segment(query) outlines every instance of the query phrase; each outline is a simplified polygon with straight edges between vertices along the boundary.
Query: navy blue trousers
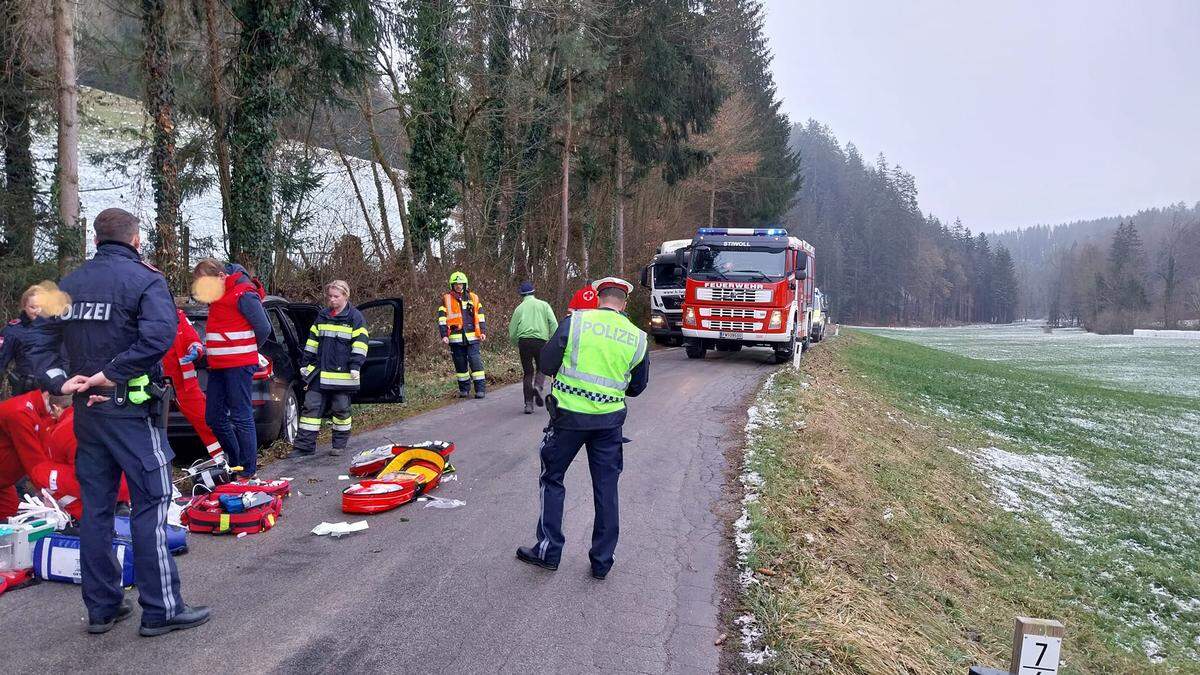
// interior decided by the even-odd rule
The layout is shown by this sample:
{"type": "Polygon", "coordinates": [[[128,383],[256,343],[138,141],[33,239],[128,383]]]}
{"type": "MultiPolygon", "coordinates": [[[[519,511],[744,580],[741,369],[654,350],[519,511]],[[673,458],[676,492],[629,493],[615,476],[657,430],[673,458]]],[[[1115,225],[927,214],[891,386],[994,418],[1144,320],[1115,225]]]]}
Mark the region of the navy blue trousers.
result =
{"type": "Polygon", "coordinates": [[[206,401],[205,419],[224,450],[231,466],[242,466],[245,474],[254,475],[257,467],[257,439],[252,398],[253,375],[258,370],[257,366],[244,366],[232,368],[209,370],[206,391],[206,401]]]}
{"type": "Polygon", "coordinates": [[[622,427],[592,430],[557,429],[552,426],[546,428],[540,451],[542,469],[540,477],[540,514],[536,534],[538,542],[534,550],[543,561],[558,564],[565,541],[562,529],[563,511],[566,493],[563,481],[568,468],[582,447],[586,445],[588,462],[592,481],[595,514],[589,556],[593,570],[605,575],[612,566],[619,533],[618,479],[623,468],[622,427]]]}
{"type": "Polygon", "coordinates": [[[77,439],[76,474],[80,485],[83,510],[80,527],[82,595],[90,620],[103,621],[112,617],[123,599],[120,568],[112,545],[114,516],[120,476],[125,473],[132,501],[131,524],[135,577],[144,622],[158,622],[172,619],[183,607],[177,568],[168,551],[164,527],[171,498],[170,461],[174,456],[164,431],[153,426],[147,417],[122,417],[89,410],[81,402],[74,416],[74,429],[77,439]]]}
{"type": "Polygon", "coordinates": [[[485,372],[478,340],[465,343],[457,342],[451,342],[450,347],[452,358],[455,368],[458,388],[461,393],[469,393],[472,381],[474,383],[475,391],[481,394],[485,392],[485,372]]]}

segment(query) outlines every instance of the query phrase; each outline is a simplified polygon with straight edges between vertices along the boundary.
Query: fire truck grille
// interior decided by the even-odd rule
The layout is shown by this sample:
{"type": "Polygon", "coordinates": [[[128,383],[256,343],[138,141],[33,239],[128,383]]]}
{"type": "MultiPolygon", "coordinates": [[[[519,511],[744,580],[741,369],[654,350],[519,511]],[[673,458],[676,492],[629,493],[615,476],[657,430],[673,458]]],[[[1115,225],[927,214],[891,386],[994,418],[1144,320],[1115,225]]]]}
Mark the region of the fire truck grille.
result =
{"type": "Polygon", "coordinates": [[[697,298],[702,301],[729,302],[765,303],[770,302],[772,297],[772,289],[724,288],[705,287],[697,289],[697,298]]]}
{"type": "Polygon", "coordinates": [[[727,321],[703,321],[704,325],[711,330],[745,332],[752,332],[759,329],[759,324],[749,322],[727,321]]]}
{"type": "Polygon", "coordinates": [[[712,317],[744,319],[762,318],[756,315],[760,310],[736,308],[724,307],[715,307],[710,309],[712,317]]]}

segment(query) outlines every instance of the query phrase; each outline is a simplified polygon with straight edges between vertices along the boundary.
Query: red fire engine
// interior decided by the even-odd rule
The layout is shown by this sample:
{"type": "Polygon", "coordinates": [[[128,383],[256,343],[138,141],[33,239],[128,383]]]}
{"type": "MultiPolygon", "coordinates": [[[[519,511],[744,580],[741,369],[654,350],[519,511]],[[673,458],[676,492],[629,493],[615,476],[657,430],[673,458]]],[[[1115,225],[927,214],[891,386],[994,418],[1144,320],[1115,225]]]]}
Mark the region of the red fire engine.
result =
{"type": "Polygon", "coordinates": [[[805,241],[789,236],[782,228],[700,228],[690,246],[677,252],[678,261],[687,271],[682,328],[688,358],[701,359],[710,347],[722,351],[738,351],[743,346],[768,346],[774,349],[775,363],[785,363],[808,347],[812,314],[815,249],[805,241]]]}

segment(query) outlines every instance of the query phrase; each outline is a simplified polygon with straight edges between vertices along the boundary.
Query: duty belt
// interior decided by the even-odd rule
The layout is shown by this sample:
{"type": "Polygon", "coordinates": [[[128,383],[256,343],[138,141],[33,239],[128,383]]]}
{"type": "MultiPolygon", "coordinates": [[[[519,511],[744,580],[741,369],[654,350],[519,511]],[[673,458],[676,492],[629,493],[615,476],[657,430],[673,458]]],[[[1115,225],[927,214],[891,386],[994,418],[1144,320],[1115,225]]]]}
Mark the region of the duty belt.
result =
{"type": "Polygon", "coordinates": [[[624,400],[624,396],[615,396],[589,391],[565,384],[555,379],[552,388],[563,392],[586,398],[597,403],[618,403],[624,400]]]}

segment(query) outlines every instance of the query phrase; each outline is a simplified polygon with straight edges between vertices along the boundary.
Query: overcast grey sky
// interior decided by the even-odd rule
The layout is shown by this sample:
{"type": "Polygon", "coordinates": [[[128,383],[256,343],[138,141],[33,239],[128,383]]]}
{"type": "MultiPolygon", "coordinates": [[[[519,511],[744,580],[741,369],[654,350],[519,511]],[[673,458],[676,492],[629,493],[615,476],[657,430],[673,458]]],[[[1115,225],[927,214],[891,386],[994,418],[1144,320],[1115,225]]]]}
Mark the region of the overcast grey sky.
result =
{"type": "Polygon", "coordinates": [[[1200,200],[1200,0],[1077,0],[1009,1],[767,0],[767,34],[775,54],[773,70],[783,105],[793,122],[814,118],[830,125],[841,142],[853,141],[869,159],[881,152],[916,176],[922,209],[949,221],[959,217],[976,231],[1129,213],[1145,207],[1200,200]]]}

